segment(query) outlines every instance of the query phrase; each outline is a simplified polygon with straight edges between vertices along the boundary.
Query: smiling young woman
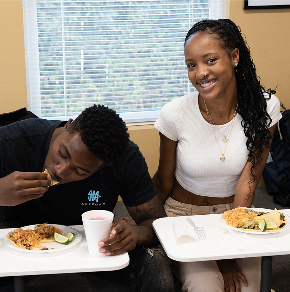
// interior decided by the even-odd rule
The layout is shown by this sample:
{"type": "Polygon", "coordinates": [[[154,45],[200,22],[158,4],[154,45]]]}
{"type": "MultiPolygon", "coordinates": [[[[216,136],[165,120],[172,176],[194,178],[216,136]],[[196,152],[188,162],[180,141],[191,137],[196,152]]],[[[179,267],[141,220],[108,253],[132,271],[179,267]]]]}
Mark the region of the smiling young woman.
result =
{"type": "MultiPolygon", "coordinates": [[[[272,137],[277,121],[281,118],[279,100],[261,85],[247,45],[239,29],[230,19],[220,20],[206,20],[196,23],[189,31],[185,39],[184,51],[189,80],[197,90],[185,96],[176,98],[163,107],[155,126],[160,131],[160,157],[158,170],[154,176],[154,185],[163,201],[168,216],[199,215],[213,213],[222,213],[236,207],[251,207],[256,188],[268,156],[272,137]]],[[[193,263],[182,263],[174,262],[174,271],[183,284],[183,291],[229,291],[248,291],[255,292],[259,291],[260,271],[259,259],[234,260],[193,263]]]]}
{"type": "Polygon", "coordinates": [[[208,107],[216,108],[216,105],[221,107],[220,111],[225,120],[219,120],[219,116],[216,111],[212,111],[212,115],[215,115],[216,124],[224,124],[232,115],[235,110],[237,102],[237,82],[235,76],[235,64],[238,64],[239,58],[239,50],[236,48],[232,50],[222,48],[218,39],[214,38],[210,35],[202,32],[198,32],[190,36],[185,45],[184,53],[185,55],[185,60],[188,70],[188,77],[194,87],[198,90],[201,103],[201,109],[205,111],[206,110],[202,100],[207,101],[208,107]],[[226,115],[226,110],[230,111],[228,115],[226,115]]]}

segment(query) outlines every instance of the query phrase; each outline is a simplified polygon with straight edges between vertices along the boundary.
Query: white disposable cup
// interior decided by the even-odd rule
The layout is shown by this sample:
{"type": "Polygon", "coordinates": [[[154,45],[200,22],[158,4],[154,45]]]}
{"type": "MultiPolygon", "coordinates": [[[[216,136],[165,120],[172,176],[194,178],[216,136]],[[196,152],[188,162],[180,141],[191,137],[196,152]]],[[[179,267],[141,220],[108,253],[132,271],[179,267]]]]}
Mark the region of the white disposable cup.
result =
{"type": "Polygon", "coordinates": [[[92,210],[86,212],[82,214],[82,219],[84,227],[88,248],[89,253],[91,256],[102,257],[106,254],[98,252],[100,248],[98,244],[101,240],[108,238],[110,235],[114,214],[112,212],[104,210],[92,210]],[[105,218],[101,220],[91,220],[94,218],[105,218]]]}

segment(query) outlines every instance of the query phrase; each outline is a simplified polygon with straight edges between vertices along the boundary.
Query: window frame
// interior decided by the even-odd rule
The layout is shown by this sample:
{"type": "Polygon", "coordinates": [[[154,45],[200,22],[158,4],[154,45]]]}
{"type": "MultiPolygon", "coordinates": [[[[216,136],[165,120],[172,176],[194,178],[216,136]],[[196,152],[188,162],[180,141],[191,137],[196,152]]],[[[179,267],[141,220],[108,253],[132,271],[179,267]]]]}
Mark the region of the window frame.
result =
{"type": "MultiPolygon", "coordinates": [[[[39,62],[38,39],[37,16],[37,0],[23,0],[23,13],[26,13],[29,9],[32,13],[33,17],[28,20],[23,16],[24,26],[25,59],[26,66],[27,98],[28,109],[36,115],[43,118],[51,119],[66,120],[70,117],[74,119],[77,115],[72,116],[67,114],[53,117],[46,117],[41,114],[41,98],[40,79],[39,62]],[[31,64],[33,64],[33,68],[31,68],[31,64]],[[31,62],[31,57],[34,60],[31,62]],[[29,41],[28,38],[28,32],[29,34],[29,41]]],[[[125,112],[119,113],[120,115],[127,124],[153,124],[158,117],[160,110],[154,110],[146,111],[137,111],[138,119],[136,120],[136,112],[125,112]]],[[[211,6],[220,5],[218,4],[223,1],[222,18],[228,18],[229,12],[229,0],[209,0],[211,6]]],[[[188,93],[193,88],[188,79],[187,82],[188,93]]],[[[213,18],[210,13],[208,18],[213,18]]],[[[190,3],[193,0],[189,0],[190,3]]]]}

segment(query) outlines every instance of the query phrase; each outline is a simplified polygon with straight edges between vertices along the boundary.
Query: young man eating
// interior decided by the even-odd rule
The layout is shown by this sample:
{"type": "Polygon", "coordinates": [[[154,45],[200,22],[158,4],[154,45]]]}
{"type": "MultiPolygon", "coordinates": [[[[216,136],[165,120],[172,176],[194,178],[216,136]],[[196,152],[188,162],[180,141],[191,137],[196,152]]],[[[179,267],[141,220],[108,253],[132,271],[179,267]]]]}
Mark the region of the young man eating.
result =
{"type": "Polygon", "coordinates": [[[100,250],[108,256],[129,252],[130,258],[130,265],[126,268],[117,272],[96,273],[96,276],[100,275],[114,277],[116,281],[127,279],[125,284],[135,287],[135,291],[174,291],[172,275],[167,263],[168,258],[155,251],[152,258],[145,247],[150,247],[158,244],[158,240],[152,228],[152,222],[157,218],[166,216],[164,209],[150,178],[145,160],[138,148],[129,138],[125,124],[115,111],[100,105],[95,105],[84,110],[74,121],[70,120],[66,122],[45,120],[36,118],[20,121],[0,128],[0,203],[3,215],[2,222],[7,222],[14,227],[51,222],[64,225],[71,225],[82,224],[81,215],[85,211],[95,209],[105,209],[112,212],[120,195],[131,217],[119,220],[111,232],[111,236],[99,242],[100,250]],[[52,185],[52,180],[57,181],[57,185],[52,185]]]}

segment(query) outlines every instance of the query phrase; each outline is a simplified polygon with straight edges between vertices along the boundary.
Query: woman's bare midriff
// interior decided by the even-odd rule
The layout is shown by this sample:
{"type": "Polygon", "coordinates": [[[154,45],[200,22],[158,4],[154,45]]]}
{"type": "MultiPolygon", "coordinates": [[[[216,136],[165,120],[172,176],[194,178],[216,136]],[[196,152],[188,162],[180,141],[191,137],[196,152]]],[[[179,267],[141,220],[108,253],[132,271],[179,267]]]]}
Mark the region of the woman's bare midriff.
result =
{"type": "Polygon", "coordinates": [[[173,199],[182,203],[201,206],[208,206],[222,204],[228,204],[233,202],[234,200],[234,195],[233,195],[229,197],[220,198],[216,197],[212,197],[200,196],[192,193],[186,190],[175,180],[175,184],[173,190],[171,194],[172,199],[173,199]]]}

